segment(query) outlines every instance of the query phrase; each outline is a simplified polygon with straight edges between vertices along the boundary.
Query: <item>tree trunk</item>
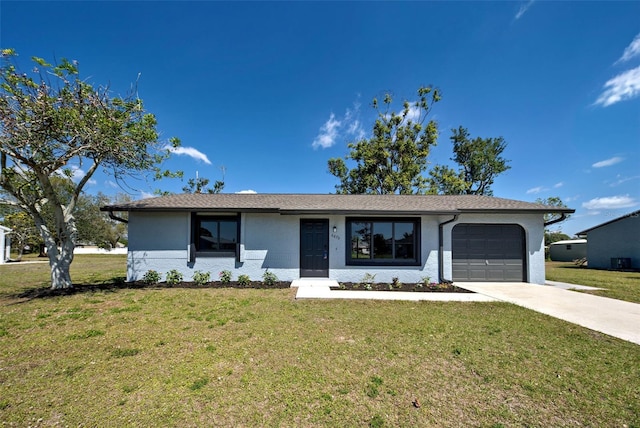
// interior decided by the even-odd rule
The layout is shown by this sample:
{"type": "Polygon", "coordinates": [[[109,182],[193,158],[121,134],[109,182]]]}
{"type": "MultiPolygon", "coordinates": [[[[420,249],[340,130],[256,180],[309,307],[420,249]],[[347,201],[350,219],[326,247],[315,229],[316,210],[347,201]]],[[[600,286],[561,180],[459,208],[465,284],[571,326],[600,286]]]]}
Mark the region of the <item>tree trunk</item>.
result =
{"type": "Polygon", "coordinates": [[[73,260],[73,252],[75,245],[75,237],[77,233],[75,227],[75,223],[72,218],[60,227],[59,239],[60,241],[60,247],[58,247],[56,240],[44,222],[36,218],[36,226],[40,231],[46,247],[51,273],[51,289],[73,288],[70,272],[70,267],[73,260]]]}
{"type": "Polygon", "coordinates": [[[48,248],[49,260],[51,271],[51,288],[54,289],[73,288],[73,286],[70,274],[70,267],[73,260],[73,252],[75,245],[73,241],[69,238],[68,238],[61,241],[61,246],[58,250],[57,246],[52,254],[51,248],[48,248]]]}

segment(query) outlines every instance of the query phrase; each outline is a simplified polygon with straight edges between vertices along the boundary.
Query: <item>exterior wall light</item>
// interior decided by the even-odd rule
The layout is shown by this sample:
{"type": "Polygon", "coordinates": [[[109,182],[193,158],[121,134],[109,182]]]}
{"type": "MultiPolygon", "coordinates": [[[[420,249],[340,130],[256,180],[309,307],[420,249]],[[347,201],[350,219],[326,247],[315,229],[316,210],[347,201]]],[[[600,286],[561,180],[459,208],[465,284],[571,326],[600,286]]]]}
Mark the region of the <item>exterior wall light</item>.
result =
{"type": "Polygon", "coordinates": [[[337,233],[337,228],[334,224],[333,229],[333,233],[337,233]]]}

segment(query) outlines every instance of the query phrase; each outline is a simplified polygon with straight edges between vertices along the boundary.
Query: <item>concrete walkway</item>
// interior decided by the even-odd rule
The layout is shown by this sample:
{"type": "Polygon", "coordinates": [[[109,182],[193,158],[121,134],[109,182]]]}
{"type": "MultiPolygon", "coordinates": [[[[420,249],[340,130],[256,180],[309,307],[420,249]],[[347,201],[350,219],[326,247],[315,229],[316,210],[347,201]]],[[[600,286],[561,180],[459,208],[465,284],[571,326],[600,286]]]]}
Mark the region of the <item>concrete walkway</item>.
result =
{"type": "Polygon", "coordinates": [[[457,283],[458,286],[492,298],[508,302],[604,333],[640,345],[640,304],[633,303],[571,291],[557,286],[545,286],[523,283],[457,283]]]}

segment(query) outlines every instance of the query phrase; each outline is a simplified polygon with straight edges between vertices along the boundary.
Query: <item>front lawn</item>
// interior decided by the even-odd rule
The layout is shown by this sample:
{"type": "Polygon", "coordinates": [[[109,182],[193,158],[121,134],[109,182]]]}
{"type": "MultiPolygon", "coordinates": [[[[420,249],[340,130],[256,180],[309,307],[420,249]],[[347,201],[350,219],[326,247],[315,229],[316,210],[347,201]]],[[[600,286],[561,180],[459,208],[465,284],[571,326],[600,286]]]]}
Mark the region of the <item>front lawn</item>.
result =
{"type": "Polygon", "coordinates": [[[546,279],[549,280],[596,287],[604,290],[586,291],[587,293],[636,303],[640,303],[640,272],[627,272],[592,269],[577,266],[571,262],[552,262],[548,261],[546,264],[546,279]]]}
{"type": "MultiPolygon", "coordinates": [[[[506,303],[465,303],[294,300],[294,290],[159,288],[130,288],[119,286],[62,296],[27,299],[16,296],[47,281],[47,264],[0,266],[0,421],[7,426],[484,426],[640,426],[640,347],[506,303]]],[[[124,256],[77,256],[72,277],[79,283],[96,284],[124,275],[124,256]]]]}

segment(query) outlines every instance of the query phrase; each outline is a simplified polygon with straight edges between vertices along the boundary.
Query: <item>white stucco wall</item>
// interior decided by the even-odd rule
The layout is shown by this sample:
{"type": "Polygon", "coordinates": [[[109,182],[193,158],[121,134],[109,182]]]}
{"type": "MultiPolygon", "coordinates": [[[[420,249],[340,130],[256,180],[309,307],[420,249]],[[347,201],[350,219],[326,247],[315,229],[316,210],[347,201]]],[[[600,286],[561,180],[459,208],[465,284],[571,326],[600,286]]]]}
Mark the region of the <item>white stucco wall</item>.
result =
{"type": "Polygon", "coordinates": [[[590,268],[611,269],[611,258],[631,258],[631,268],[640,268],[640,216],[630,216],[592,230],[587,233],[587,255],[588,265],[590,268]]]}
{"type": "Polygon", "coordinates": [[[526,260],[527,270],[526,274],[527,282],[537,284],[545,284],[545,278],[544,231],[544,223],[542,214],[461,214],[457,220],[444,226],[444,277],[451,280],[452,274],[452,256],[451,252],[452,244],[451,236],[453,227],[457,224],[464,223],[503,224],[519,224],[524,230],[525,236],[526,260]]]}
{"type": "MultiPolygon", "coordinates": [[[[342,282],[358,282],[367,273],[375,275],[376,281],[389,282],[396,276],[403,282],[417,282],[427,276],[433,281],[438,281],[438,223],[451,219],[451,216],[421,216],[421,265],[401,267],[346,266],[345,216],[308,216],[246,213],[241,215],[241,262],[236,262],[235,257],[196,257],[195,263],[188,263],[188,250],[191,217],[189,213],[149,213],[131,212],[129,220],[128,280],[138,280],[150,269],[161,272],[164,281],[166,272],[172,269],[182,272],[185,280],[190,281],[195,271],[210,271],[212,280],[217,280],[219,271],[230,270],[235,280],[240,274],[249,275],[252,280],[260,280],[267,269],[275,273],[280,280],[291,281],[299,277],[300,243],[300,218],[320,218],[329,220],[329,277],[342,282]]],[[[444,226],[444,278],[451,278],[451,230],[456,223],[516,223],[524,227],[527,246],[528,282],[544,283],[544,257],[542,215],[461,215],[457,222],[444,226]]]]}
{"type": "Polygon", "coordinates": [[[0,264],[4,264],[5,262],[9,261],[10,257],[11,243],[11,229],[0,225],[0,264]]]}

